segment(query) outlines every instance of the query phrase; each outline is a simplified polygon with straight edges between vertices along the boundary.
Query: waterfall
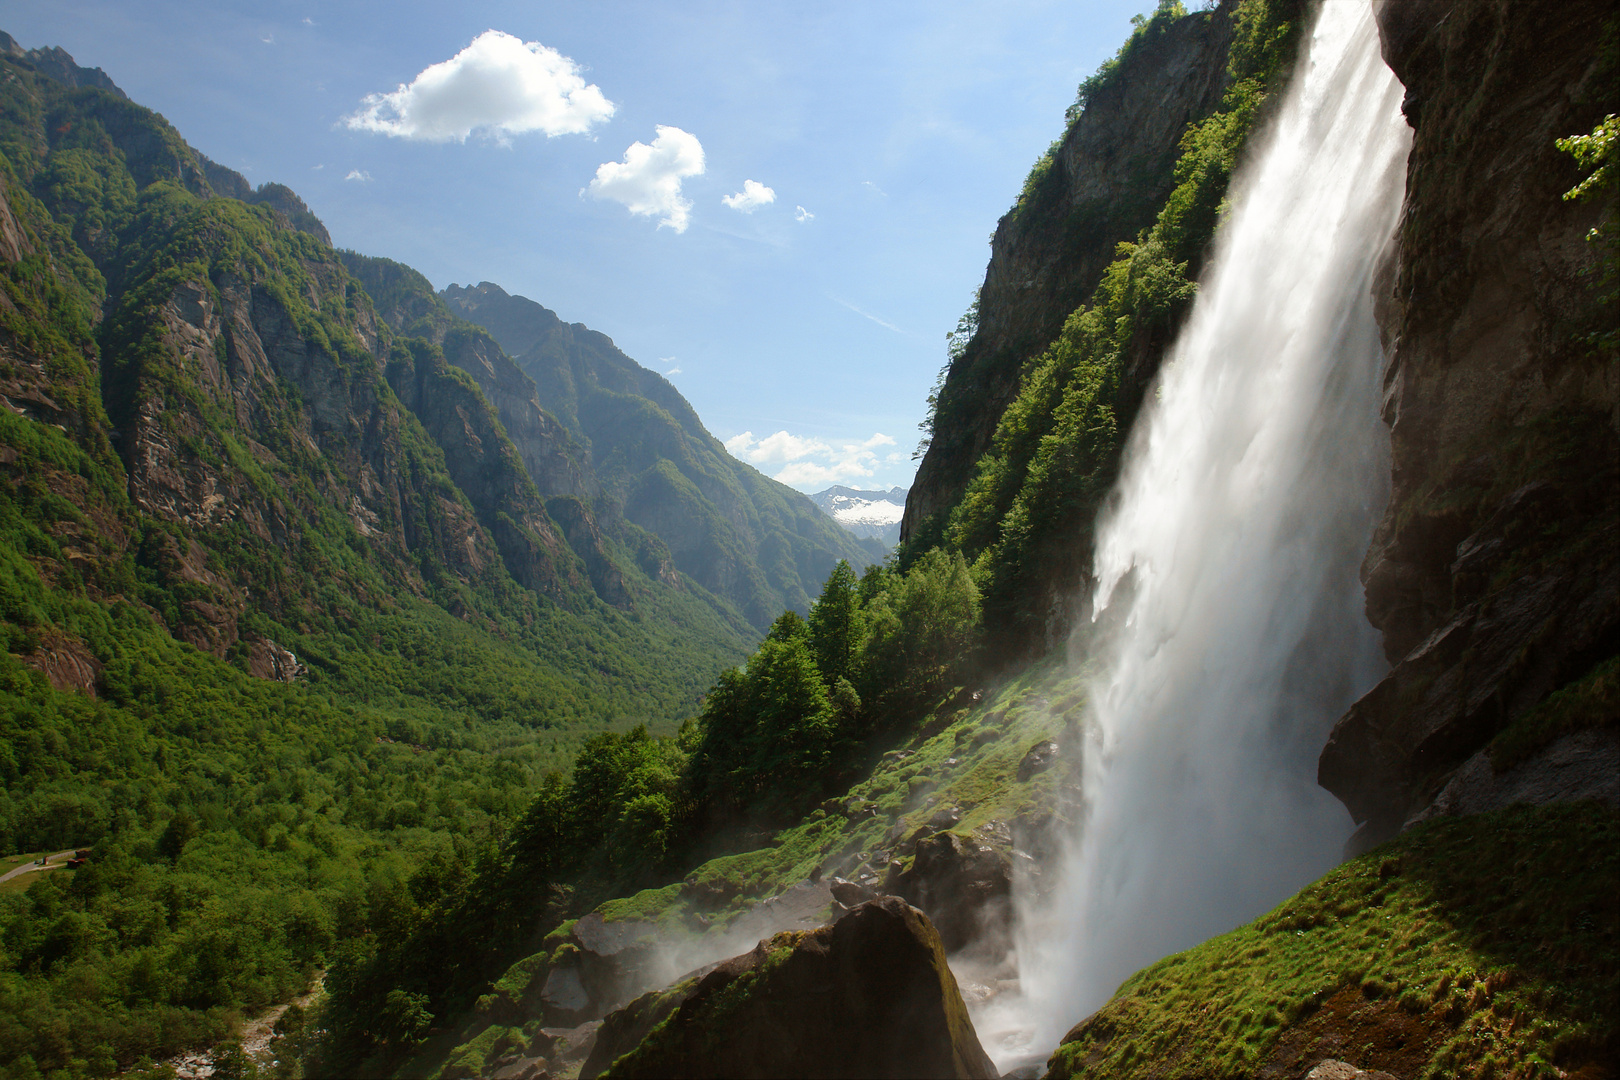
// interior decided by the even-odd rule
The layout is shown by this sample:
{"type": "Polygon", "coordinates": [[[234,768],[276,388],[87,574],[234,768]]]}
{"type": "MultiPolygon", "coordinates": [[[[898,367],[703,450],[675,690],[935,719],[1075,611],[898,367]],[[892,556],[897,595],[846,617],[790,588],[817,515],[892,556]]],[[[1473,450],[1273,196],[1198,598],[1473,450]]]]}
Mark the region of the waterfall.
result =
{"type": "Polygon", "coordinates": [[[1054,1045],[1068,1025],[1102,1005],[1125,977],[1151,962],[1252,919],[1333,866],[1351,828],[1345,810],[1315,783],[1315,760],[1333,722],[1383,672],[1378,640],[1363,616],[1358,566],[1387,492],[1388,440],[1378,415],[1383,358],[1372,310],[1372,279],[1399,217],[1409,132],[1399,112],[1402,89],[1381,60],[1369,1],[1322,3],[1298,70],[1257,154],[1239,170],[1204,286],[1134,429],[1118,488],[1097,529],[1094,611],[1116,605],[1107,621],[1119,627],[1096,646],[1083,780],[1088,810],[1054,893],[1027,920],[1020,958],[1026,1004],[1038,1022],[1034,1047],[1054,1045]]]}

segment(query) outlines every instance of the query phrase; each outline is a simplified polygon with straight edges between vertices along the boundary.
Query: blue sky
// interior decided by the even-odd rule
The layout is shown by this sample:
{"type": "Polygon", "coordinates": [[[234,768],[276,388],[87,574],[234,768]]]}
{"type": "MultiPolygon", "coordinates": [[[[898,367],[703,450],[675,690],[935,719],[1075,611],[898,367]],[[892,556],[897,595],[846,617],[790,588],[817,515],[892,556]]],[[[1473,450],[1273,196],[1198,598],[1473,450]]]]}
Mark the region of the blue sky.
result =
{"type": "Polygon", "coordinates": [[[770,4],[750,3],[112,3],[105,0],[7,0],[0,26],[26,47],[61,44],[84,66],[101,66],[135,100],[164,114],[193,146],[251,179],[291,185],[330,228],[335,244],[414,265],[438,287],[489,280],[611,336],[626,353],[674,381],[717,437],[766,472],[809,492],[837,483],[874,489],[910,483],[918,425],[950,331],[982,280],[990,235],[1033,162],[1060,132],[1078,82],[1114,53],[1150,0],[770,4]]]}

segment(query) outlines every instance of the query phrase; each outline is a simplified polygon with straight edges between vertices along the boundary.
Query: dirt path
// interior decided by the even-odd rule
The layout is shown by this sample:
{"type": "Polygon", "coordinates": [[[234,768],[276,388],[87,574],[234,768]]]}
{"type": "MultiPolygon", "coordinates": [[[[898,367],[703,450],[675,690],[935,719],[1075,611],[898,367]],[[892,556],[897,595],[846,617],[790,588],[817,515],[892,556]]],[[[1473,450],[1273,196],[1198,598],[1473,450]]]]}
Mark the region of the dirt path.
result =
{"type": "Polygon", "coordinates": [[[70,849],[46,857],[47,861],[45,866],[33,861],[24,864],[0,876],[0,884],[24,874],[54,868],[74,856],[76,849],[70,849]]]}
{"type": "MultiPolygon", "coordinates": [[[[306,1009],[322,991],[324,972],[316,980],[309,992],[292,1000],[273,1007],[256,1017],[243,1023],[234,1035],[244,1050],[264,1075],[271,1067],[273,1062],[270,1046],[275,1025],[291,1005],[296,1004],[306,1009]]],[[[164,1062],[174,1069],[177,1080],[206,1080],[214,1075],[214,1064],[210,1051],[182,1053],[164,1062]]]]}
{"type": "Polygon", "coordinates": [[[291,1005],[296,1004],[306,1010],[322,989],[322,976],[318,978],[309,992],[289,1002],[276,1006],[243,1025],[238,1034],[244,1050],[262,1070],[268,1067],[272,1060],[270,1047],[274,1026],[291,1005]]]}

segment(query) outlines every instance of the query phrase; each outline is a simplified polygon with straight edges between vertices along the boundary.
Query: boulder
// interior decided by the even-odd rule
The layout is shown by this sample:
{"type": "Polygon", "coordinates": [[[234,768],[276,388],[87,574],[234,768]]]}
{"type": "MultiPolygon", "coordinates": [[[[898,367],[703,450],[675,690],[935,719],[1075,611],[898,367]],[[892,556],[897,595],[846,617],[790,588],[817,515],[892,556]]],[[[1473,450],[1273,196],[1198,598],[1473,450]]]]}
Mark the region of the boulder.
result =
{"type": "Polygon", "coordinates": [[[1320,1062],[1307,1073],[1305,1080],[1397,1080],[1392,1074],[1378,1070],[1364,1070],[1341,1060],[1327,1059],[1320,1062]]]}
{"type": "Polygon", "coordinates": [[[892,892],[928,913],[949,953],[968,949],[988,955],[1004,952],[1010,942],[1012,878],[1012,862],[1007,849],[994,843],[990,837],[943,832],[917,840],[912,864],[891,882],[892,892]]]}
{"type": "Polygon", "coordinates": [[[937,932],[924,914],[895,897],[883,897],[855,908],[836,923],[810,932],[785,932],[660,995],[645,996],[604,1020],[603,1033],[614,1032],[625,1042],[644,1028],[642,1042],[607,1065],[601,1060],[613,1047],[604,1039],[581,1075],[606,1065],[605,1077],[860,1077],[995,1078],[998,1072],[978,1041],[937,932]]]}
{"type": "Polygon", "coordinates": [[[1030,748],[1020,763],[1017,772],[1018,781],[1025,781],[1036,775],[1049,769],[1057,762],[1059,751],[1058,744],[1051,740],[1042,740],[1030,748]]]}

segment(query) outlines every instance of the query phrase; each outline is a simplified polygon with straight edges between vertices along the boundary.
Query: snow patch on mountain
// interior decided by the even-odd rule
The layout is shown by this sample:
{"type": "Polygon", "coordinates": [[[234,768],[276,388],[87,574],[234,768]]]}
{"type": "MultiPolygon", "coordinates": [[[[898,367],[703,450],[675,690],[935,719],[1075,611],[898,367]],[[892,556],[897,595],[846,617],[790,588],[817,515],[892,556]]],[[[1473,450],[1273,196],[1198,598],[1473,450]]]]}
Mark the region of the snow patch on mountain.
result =
{"type": "Polygon", "coordinates": [[[858,537],[877,539],[890,546],[898,543],[908,489],[897,486],[886,491],[867,491],[838,486],[810,495],[811,500],[845,529],[858,537]]]}

